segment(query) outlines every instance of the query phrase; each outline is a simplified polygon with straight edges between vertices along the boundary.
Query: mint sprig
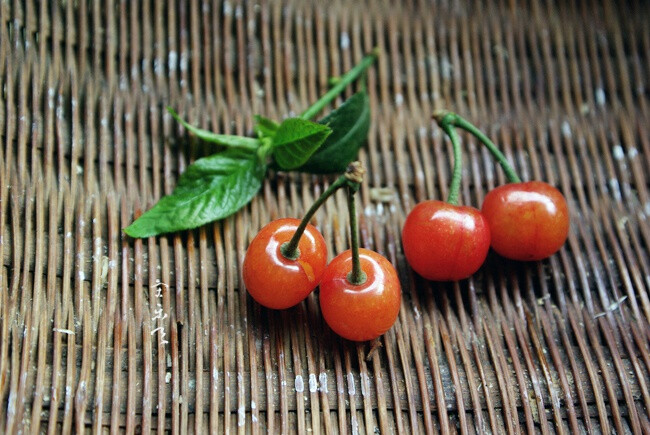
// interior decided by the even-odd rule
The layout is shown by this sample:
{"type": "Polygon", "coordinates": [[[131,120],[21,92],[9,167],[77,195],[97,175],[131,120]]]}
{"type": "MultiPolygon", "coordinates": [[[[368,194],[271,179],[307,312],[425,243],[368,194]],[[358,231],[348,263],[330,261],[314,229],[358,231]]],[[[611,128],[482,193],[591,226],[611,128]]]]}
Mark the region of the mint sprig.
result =
{"type": "Polygon", "coordinates": [[[226,148],[212,155],[197,160],[189,166],[181,176],[172,194],[165,196],[124,230],[128,236],[140,238],[195,228],[204,224],[230,216],[248,203],[260,189],[269,164],[280,170],[296,170],[313,173],[326,173],[343,172],[351,161],[355,159],[368,134],[370,118],[369,102],[365,90],[355,94],[318,123],[310,120],[337,97],[348,85],[362,76],[379,54],[375,49],[356,66],[337,81],[336,85],[299,117],[286,119],[280,123],[259,115],[255,116],[254,130],[258,138],[220,134],[195,127],[181,118],[172,108],[168,108],[169,113],[190,132],[202,140],[226,148]]]}

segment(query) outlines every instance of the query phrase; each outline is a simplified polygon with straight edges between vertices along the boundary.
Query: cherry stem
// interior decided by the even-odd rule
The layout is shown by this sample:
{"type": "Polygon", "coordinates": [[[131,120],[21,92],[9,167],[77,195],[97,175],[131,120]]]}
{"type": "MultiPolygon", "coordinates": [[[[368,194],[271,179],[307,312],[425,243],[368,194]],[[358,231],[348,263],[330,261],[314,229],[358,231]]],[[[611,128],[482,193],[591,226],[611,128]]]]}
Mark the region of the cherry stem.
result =
{"type": "Polygon", "coordinates": [[[348,194],[348,206],[350,222],[351,240],[352,264],[352,270],[347,276],[348,282],[353,285],[360,285],[366,282],[367,277],[361,268],[359,256],[359,241],[358,220],[356,210],[355,194],[358,189],[358,185],[356,186],[348,186],[347,192],[348,194]]]}
{"type": "Polygon", "coordinates": [[[441,127],[444,129],[443,124],[449,124],[465,130],[475,136],[481,143],[485,145],[503,169],[508,180],[512,183],[522,182],[513,168],[507,160],[505,156],[493,142],[481,131],[475,126],[459,115],[455,113],[442,110],[435,112],[433,116],[441,127]]]}
{"type": "Polygon", "coordinates": [[[348,167],[345,174],[336,179],[314,203],[307,212],[289,242],[282,244],[280,248],[281,255],[290,260],[295,260],[300,256],[300,252],[298,248],[299,241],[311,219],[322,204],[340,188],[344,186],[358,190],[360,184],[362,180],[363,170],[359,162],[353,162],[348,167]]]}
{"type": "Polygon", "coordinates": [[[462,151],[460,143],[460,139],[454,127],[443,119],[440,123],[441,128],[446,132],[452,142],[453,148],[454,164],[453,169],[452,180],[450,185],[450,189],[447,200],[448,204],[456,205],[458,204],[460,188],[462,176],[462,151]]]}
{"type": "Polygon", "coordinates": [[[292,260],[296,260],[300,254],[298,247],[299,242],[307,226],[320,206],[333,194],[341,187],[347,185],[349,181],[344,174],[333,182],[314,203],[307,212],[289,242],[284,243],[281,247],[280,251],[285,258],[292,260]]]}
{"type": "Polygon", "coordinates": [[[380,50],[377,46],[354,67],[342,76],[338,77],[331,89],[304,112],[300,116],[300,118],[307,120],[311,119],[330,103],[351,83],[363,74],[374,62],[380,54],[380,50]]]}

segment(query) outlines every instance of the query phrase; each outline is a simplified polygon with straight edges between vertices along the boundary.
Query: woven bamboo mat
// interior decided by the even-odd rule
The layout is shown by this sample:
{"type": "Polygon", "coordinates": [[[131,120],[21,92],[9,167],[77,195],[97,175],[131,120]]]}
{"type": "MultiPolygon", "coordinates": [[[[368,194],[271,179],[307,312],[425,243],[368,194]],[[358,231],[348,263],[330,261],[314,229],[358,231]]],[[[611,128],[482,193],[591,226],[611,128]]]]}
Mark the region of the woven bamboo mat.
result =
{"type": "MultiPolygon", "coordinates": [[[[644,1],[531,1],[347,2],[260,1],[116,2],[1,0],[0,13],[0,432],[140,431],[205,432],[518,432],[641,432],[650,428],[650,260],[649,256],[650,170],[650,9],[644,1]],[[317,291],[298,307],[281,313],[260,308],[244,292],[239,269],[248,243],[260,227],[275,217],[300,215],[333,178],[271,173],[254,202],[231,218],[193,231],[145,240],[127,239],[120,230],[172,188],[180,172],[207,150],[184,132],[164,110],[170,104],[192,123],[224,133],[249,134],[254,113],[278,119],[303,110],[327,88],[329,78],[345,71],[376,45],[384,53],[367,77],[373,115],[369,140],[360,157],[369,170],[362,191],[361,244],[384,254],[398,267],[404,290],[399,322],[382,338],[382,347],[367,360],[369,345],[344,342],[327,329],[319,312],[317,291]],[[455,284],[430,283],[414,275],[404,263],[399,232],[407,212],[419,200],[445,197],[450,175],[451,148],[429,116],[441,106],[463,114],[497,140],[524,179],[543,179],[559,187],[568,197],[573,222],[567,245],[549,260],[525,265],[490,255],[486,265],[471,279],[455,284]]],[[[487,190],[506,181],[480,144],[463,134],[466,153],[461,202],[479,207],[487,190]]],[[[341,192],[315,217],[333,255],[347,248],[345,197],[341,192]]]]}

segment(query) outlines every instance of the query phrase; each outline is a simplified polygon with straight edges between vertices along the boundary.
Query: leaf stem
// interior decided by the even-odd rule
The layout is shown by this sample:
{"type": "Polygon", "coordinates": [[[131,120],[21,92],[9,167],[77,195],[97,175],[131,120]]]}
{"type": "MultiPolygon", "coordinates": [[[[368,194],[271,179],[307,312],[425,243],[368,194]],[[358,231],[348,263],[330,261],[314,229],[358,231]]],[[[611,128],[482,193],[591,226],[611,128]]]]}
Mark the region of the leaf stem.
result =
{"type": "Polygon", "coordinates": [[[485,145],[503,169],[508,180],[512,183],[522,182],[504,155],[494,143],[481,131],[475,126],[465,119],[455,113],[442,110],[435,112],[433,116],[441,127],[444,128],[442,124],[449,124],[464,129],[476,137],[479,141],[485,145]]]}
{"type": "Polygon", "coordinates": [[[379,48],[376,47],[367,55],[356,66],[339,78],[331,89],[299,116],[303,119],[310,120],[322,110],[326,106],[330,103],[352,82],[364,73],[372,64],[377,58],[380,52],[379,48]]]}
{"type": "Polygon", "coordinates": [[[176,121],[183,125],[184,128],[195,135],[202,140],[224,146],[235,148],[239,148],[253,151],[257,150],[260,144],[259,139],[242,136],[219,134],[206,130],[195,127],[184,120],[170,107],[166,109],[176,121]]]}
{"type": "Polygon", "coordinates": [[[359,241],[358,220],[356,210],[356,204],[355,197],[356,189],[350,186],[349,186],[347,191],[348,195],[348,205],[350,224],[351,238],[352,270],[347,276],[348,282],[353,285],[361,285],[366,281],[367,277],[360,264],[359,251],[359,241]]]}
{"type": "Polygon", "coordinates": [[[299,241],[303,234],[306,227],[320,206],[333,194],[340,188],[348,184],[349,181],[344,174],[338,178],[329,187],[314,203],[307,212],[289,242],[284,243],[281,247],[281,252],[284,257],[291,260],[295,260],[300,256],[300,252],[298,248],[299,241]]]}
{"type": "Polygon", "coordinates": [[[452,142],[453,148],[454,163],[453,168],[452,180],[450,185],[450,189],[447,200],[448,204],[456,205],[458,204],[459,194],[462,175],[462,151],[460,143],[460,139],[454,127],[443,119],[440,124],[440,126],[447,134],[452,142]]]}

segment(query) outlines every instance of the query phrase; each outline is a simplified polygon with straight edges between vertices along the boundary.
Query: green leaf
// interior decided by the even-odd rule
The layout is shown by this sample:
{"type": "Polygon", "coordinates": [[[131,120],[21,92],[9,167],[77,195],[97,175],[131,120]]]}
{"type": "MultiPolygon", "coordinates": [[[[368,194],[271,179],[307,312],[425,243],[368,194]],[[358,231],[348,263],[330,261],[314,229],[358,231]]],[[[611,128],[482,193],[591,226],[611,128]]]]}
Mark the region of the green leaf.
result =
{"type": "Polygon", "coordinates": [[[322,174],[327,173],[344,172],[348,164],[357,158],[358,152],[362,145],[366,142],[370,124],[370,109],[368,96],[364,90],[354,94],[341,105],[325,117],[318,123],[327,125],[332,129],[332,133],[316,152],[310,157],[306,163],[297,169],[299,171],[322,174]]]}
{"type": "Polygon", "coordinates": [[[332,131],[328,126],[299,118],[289,118],[282,122],[277,130],[273,139],[273,144],[272,156],[279,167],[284,170],[290,170],[303,165],[325,140],[330,135],[332,131]]]}
{"type": "Polygon", "coordinates": [[[180,178],[177,186],[171,195],[163,197],[156,205],[141,216],[123,231],[130,236],[139,238],[155,236],[159,234],[195,228],[209,222],[222,219],[234,213],[249,202],[261,187],[266,168],[255,153],[238,150],[227,150],[223,152],[199,159],[189,166],[180,178]]]}
{"type": "Polygon", "coordinates": [[[272,120],[256,114],[254,118],[256,122],[254,129],[259,138],[274,137],[279,127],[279,124],[272,120]]]}
{"type": "Polygon", "coordinates": [[[174,119],[183,125],[185,129],[192,133],[202,140],[220,145],[236,148],[241,148],[249,150],[256,150],[259,146],[259,141],[258,139],[241,136],[219,134],[193,126],[184,120],[170,107],[167,107],[168,111],[174,119]]]}

